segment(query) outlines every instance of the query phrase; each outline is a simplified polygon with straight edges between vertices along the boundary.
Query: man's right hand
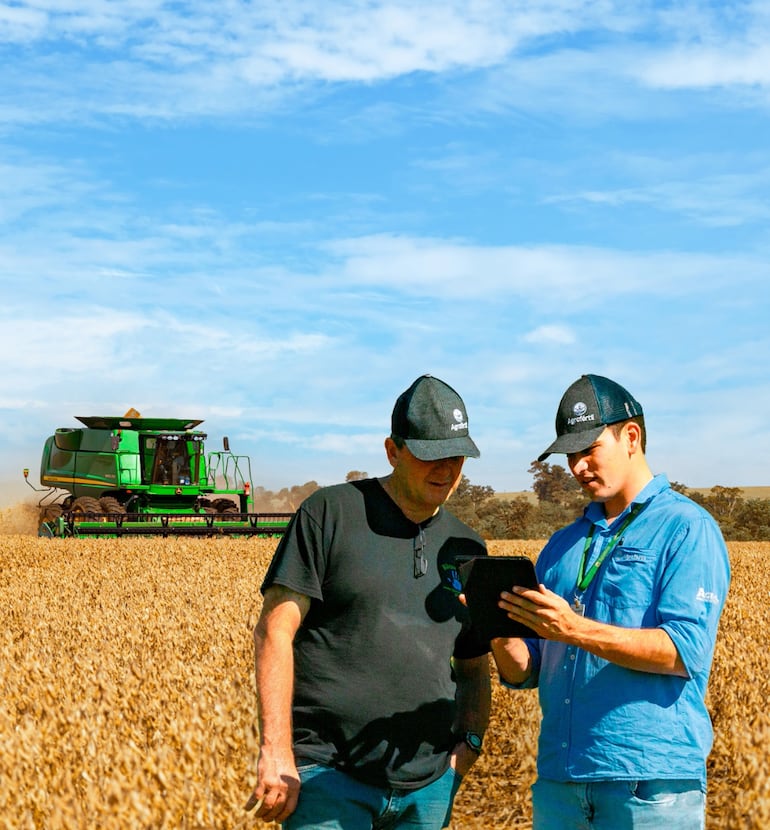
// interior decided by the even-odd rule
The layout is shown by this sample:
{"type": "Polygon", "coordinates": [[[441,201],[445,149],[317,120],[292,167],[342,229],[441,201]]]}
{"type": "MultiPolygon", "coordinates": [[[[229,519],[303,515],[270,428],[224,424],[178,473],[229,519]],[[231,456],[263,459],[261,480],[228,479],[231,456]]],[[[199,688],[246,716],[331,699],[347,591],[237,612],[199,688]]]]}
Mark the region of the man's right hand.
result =
{"type": "Polygon", "coordinates": [[[293,757],[287,758],[271,757],[270,752],[265,746],[261,748],[258,766],[258,782],[245,806],[245,810],[249,811],[256,808],[256,816],[266,821],[281,822],[287,819],[296,809],[300,788],[300,780],[293,757]]]}

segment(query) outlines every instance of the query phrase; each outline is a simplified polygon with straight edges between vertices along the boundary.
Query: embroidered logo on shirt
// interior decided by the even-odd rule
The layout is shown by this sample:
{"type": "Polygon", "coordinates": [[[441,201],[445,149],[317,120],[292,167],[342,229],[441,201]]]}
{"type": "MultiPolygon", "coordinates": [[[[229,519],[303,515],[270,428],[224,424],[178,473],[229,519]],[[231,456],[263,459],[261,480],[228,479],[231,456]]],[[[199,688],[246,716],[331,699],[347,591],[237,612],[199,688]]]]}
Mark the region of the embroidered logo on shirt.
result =
{"type": "Polygon", "coordinates": [[[703,587],[700,587],[696,595],[696,599],[702,601],[706,603],[717,603],[719,599],[716,593],[710,591],[706,591],[703,587]]]}
{"type": "Polygon", "coordinates": [[[649,554],[647,554],[632,550],[623,550],[619,547],[623,544],[623,540],[621,539],[618,544],[618,550],[615,557],[615,561],[647,563],[653,561],[654,557],[649,554]]]}
{"type": "Polygon", "coordinates": [[[454,563],[444,563],[440,565],[442,572],[442,587],[451,592],[454,596],[458,596],[462,591],[462,585],[457,568],[454,563]]]}

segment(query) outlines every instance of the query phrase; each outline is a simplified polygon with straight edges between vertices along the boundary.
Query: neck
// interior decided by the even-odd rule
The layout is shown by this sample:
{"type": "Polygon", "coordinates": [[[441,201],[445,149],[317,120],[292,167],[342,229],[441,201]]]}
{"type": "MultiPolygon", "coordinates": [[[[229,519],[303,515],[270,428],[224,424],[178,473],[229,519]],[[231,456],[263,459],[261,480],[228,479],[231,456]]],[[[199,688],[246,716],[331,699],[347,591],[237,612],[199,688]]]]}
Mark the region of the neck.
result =
{"type": "Polygon", "coordinates": [[[626,486],[619,492],[615,495],[607,499],[604,503],[604,510],[607,523],[610,524],[632,503],[635,498],[653,478],[653,476],[649,469],[646,469],[637,476],[630,480],[626,486]]]}
{"type": "Polygon", "coordinates": [[[406,493],[402,492],[393,476],[389,475],[378,479],[380,483],[385,491],[404,515],[408,519],[416,524],[420,524],[438,513],[440,508],[436,507],[416,505],[408,498],[406,493]]]}

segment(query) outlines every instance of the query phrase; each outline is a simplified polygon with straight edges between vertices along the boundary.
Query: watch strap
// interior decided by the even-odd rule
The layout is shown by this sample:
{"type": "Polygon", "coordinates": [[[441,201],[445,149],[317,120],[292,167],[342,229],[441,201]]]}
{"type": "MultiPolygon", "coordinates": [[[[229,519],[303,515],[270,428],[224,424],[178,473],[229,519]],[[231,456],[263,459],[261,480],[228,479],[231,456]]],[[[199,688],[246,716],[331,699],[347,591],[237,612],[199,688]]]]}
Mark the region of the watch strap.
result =
{"type": "Polygon", "coordinates": [[[482,750],[483,740],[482,736],[478,733],[473,731],[466,731],[459,736],[471,750],[478,754],[480,754],[482,750]]]}

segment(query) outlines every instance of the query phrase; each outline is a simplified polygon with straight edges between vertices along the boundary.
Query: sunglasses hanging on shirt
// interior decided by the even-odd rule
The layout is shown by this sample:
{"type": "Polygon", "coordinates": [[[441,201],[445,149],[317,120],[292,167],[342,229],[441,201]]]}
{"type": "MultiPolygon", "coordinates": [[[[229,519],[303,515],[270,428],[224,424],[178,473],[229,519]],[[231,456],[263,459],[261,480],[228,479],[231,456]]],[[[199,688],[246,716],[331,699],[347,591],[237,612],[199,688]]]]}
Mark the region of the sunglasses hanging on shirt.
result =
{"type": "Polygon", "coordinates": [[[420,525],[418,535],[414,540],[414,578],[419,578],[426,575],[428,570],[428,561],[424,555],[425,539],[423,529],[420,525]]]}

